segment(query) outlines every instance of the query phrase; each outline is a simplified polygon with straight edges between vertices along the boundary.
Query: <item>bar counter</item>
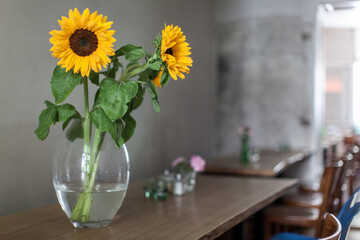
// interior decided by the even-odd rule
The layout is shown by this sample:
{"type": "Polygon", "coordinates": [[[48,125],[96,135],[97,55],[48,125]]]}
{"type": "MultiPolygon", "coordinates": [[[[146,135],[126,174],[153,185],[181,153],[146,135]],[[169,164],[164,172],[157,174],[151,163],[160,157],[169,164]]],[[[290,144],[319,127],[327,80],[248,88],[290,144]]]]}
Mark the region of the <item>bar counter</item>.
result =
{"type": "Polygon", "coordinates": [[[0,218],[0,240],[14,239],[18,240],[27,239],[35,240],[50,239],[59,240],[66,239],[79,240],[146,239],[167,240],[186,239],[190,240],[199,239],[214,239],[232,228],[283,195],[296,185],[297,181],[293,179],[272,179],[242,177],[198,175],[196,188],[194,192],[181,196],[170,195],[167,200],[145,199],[141,181],[131,183],[124,201],[114,220],[110,226],[99,229],[74,229],[58,204],[54,204],[6,216],[0,218]]]}

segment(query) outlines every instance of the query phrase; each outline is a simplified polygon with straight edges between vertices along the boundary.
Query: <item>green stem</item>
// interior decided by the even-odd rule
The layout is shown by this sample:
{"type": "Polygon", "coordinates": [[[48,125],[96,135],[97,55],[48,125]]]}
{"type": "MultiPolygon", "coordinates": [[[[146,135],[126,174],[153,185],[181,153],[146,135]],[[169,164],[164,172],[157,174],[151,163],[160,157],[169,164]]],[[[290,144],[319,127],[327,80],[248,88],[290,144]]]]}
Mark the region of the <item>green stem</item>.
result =
{"type": "Polygon", "coordinates": [[[103,142],[104,136],[100,130],[96,129],[95,134],[94,140],[93,149],[97,149],[95,151],[93,150],[91,161],[91,172],[89,181],[88,186],[88,190],[91,191],[94,185],[96,173],[99,161],[100,154],[101,148],[103,142]]]}
{"type": "Polygon", "coordinates": [[[91,141],[91,124],[89,111],[88,90],[88,80],[85,76],[83,79],[84,87],[85,116],[83,121],[84,137],[84,153],[86,156],[85,165],[85,169],[83,169],[86,174],[84,186],[84,192],[81,193],[79,197],[76,205],[73,211],[70,220],[75,221],[84,222],[89,220],[92,201],[92,192],[94,184],[100,152],[104,136],[101,131],[96,128],[94,136],[93,144],[92,148],[90,147],[91,141]]]}
{"type": "Polygon", "coordinates": [[[128,67],[127,67],[123,73],[124,74],[128,73],[133,70],[143,65],[141,64],[134,64],[132,65],[128,67]]]}
{"type": "Polygon", "coordinates": [[[141,84],[146,84],[147,82],[136,80],[138,81],[134,81],[141,84]]]}
{"type": "Polygon", "coordinates": [[[144,71],[148,68],[149,62],[144,63],[146,64],[141,65],[133,70],[129,72],[127,71],[126,71],[120,76],[119,81],[125,81],[130,78],[144,71]]]}
{"type": "Polygon", "coordinates": [[[83,78],[84,88],[84,95],[85,111],[85,115],[83,124],[84,134],[84,153],[89,154],[90,154],[90,150],[91,132],[91,125],[89,111],[88,89],[88,81],[87,77],[85,77],[83,78]]]}
{"type": "Polygon", "coordinates": [[[95,131],[93,143],[90,160],[89,169],[86,175],[85,186],[84,192],[80,194],[78,201],[73,211],[71,218],[72,221],[77,221],[84,222],[89,220],[92,201],[92,193],[95,181],[96,174],[99,161],[100,153],[104,138],[104,133],[100,130],[96,128],[95,131]]]}
{"type": "MultiPolygon", "coordinates": [[[[97,156],[100,155],[100,149],[101,151],[100,144],[104,138],[104,134],[102,134],[102,131],[96,128],[95,129],[94,139],[93,143],[91,155],[90,167],[90,171],[91,175],[90,176],[94,173],[94,162],[97,156]]],[[[95,174],[96,172],[96,166],[95,168],[95,174]]]]}

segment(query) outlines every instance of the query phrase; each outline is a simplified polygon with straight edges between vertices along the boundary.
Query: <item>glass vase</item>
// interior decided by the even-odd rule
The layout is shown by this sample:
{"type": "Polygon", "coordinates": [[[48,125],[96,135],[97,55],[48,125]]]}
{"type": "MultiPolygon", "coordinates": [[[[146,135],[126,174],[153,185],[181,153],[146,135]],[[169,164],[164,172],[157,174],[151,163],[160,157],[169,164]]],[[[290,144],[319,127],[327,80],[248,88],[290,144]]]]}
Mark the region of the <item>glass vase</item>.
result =
{"type": "Polygon", "coordinates": [[[194,191],[196,184],[196,175],[197,175],[195,171],[191,172],[186,172],[185,175],[185,190],[186,192],[190,192],[194,191]]]}
{"type": "MultiPolygon", "coordinates": [[[[126,194],[129,180],[129,159],[127,150],[125,145],[117,149],[110,136],[103,135],[97,151],[84,147],[84,140],[78,138],[71,142],[65,137],[62,138],[56,149],[53,160],[53,182],[58,200],[63,210],[75,228],[97,228],[109,225],[120,207],[126,194]]],[[[94,146],[92,139],[90,146],[94,146]]]]}

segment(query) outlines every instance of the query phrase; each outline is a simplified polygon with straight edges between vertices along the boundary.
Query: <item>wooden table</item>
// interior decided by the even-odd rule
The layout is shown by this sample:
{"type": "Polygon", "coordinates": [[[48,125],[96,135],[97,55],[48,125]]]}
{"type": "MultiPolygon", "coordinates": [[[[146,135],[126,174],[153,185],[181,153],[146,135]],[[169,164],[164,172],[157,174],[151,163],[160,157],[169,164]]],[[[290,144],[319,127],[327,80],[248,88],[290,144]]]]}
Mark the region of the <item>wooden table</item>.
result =
{"type": "Polygon", "coordinates": [[[274,177],[278,175],[282,172],[288,167],[296,162],[303,160],[311,154],[311,151],[307,150],[299,151],[289,151],[283,152],[271,150],[261,150],[260,154],[260,158],[257,162],[246,164],[241,163],[239,155],[231,155],[209,160],[206,165],[205,170],[206,173],[234,174],[251,176],[274,177]]]}
{"type": "Polygon", "coordinates": [[[110,226],[99,229],[77,229],[73,228],[58,204],[43,207],[7,216],[0,218],[0,239],[20,240],[25,239],[34,240],[51,239],[58,240],[62,239],[85,240],[139,239],[169,240],[184,239],[192,240],[197,239],[213,239],[235,226],[259,210],[263,208],[284,194],[298,182],[293,179],[259,179],[238,177],[210,176],[199,175],[195,192],[180,196],[169,196],[168,200],[160,201],[145,198],[141,181],[130,184],[127,195],[121,208],[110,226]]]}

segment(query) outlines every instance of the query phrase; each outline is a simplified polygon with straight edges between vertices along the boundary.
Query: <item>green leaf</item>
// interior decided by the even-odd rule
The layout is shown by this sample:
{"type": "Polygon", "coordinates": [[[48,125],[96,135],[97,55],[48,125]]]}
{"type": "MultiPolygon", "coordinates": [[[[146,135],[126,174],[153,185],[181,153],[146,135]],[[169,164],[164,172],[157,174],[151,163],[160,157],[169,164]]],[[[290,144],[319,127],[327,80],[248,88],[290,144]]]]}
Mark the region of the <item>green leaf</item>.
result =
{"type": "Polygon", "coordinates": [[[37,129],[35,130],[35,134],[37,135],[40,140],[44,140],[48,135],[50,130],[49,131],[50,126],[58,122],[64,122],[63,127],[63,129],[65,129],[69,123],[71,119],[76,118],[81,118],[80,114],[76,111],[75,107],[69,104],[57,105],[54,104],[48,101],[45,101],[47,108],[43,110],[39,117],[39,125],[37,129]]]}
{"type": "Polygon", "coordinates": [[[92,83],[98,86],[99,86],[99,74],[101,73],[97,73],[92,70],[91,70],[89,78],[92,83]]]}
{"type": "Polygon", "coordinates": [[[170,77],[170,75],[166,69],[164,72],[163,70],[163,74],[162,74],[160,82],[161,86],[161,87],[165,87],[169,81],[170,77]]]}
{"type": "Polygon", "coordinates": [[[149,93],[150,93],[152,99],[153,98],[157,98],[158,96],[157,92],[156,87],[152,81],[150,81],[145,84],[144,85],[144,86],[149,93]]]}
{"type": "Polygon", "coordinates": [[[112,67],[108,72],[108,73],[107,77],[114,78],[115,80],[116,76],[116,73],[118,69],[117,67],[112,67]]]}
{"type": "Polygon", "coordinates": [[[116,137],[117,139],[116,129],[113,122],[110,120],[102,108],[98,107],[97,107],[90,112],[90,117],[96,128],[102,131],[104,131],[109,132],[113,139],[115,138],[115,141],[117,141],[116,137]]]}
{"type": "Polygon", "coordinates": [[[114,79],[116,78],[116,74],[119,69],[119,67],[122,67],[123,68],[122,64],[119,62],[118,58],[116,58],[112,60],[112,66],[110,69],[110,65],[109,63],[108,70],[106,72],[106,77],[114,78],[114,79]]]}
{"type": "Polygon", "coordinates": [[[150,81],[145,84],[144,85],[144,86],[149,93],[150,93],[154,109],[158,114],[160,111],[160,109],[159,104],[157,91],[155,86],[153,82],[151,81],[150,81]]]}
{"type": "Polygon", "coordinates": [[[77,73],[73,73],[72,69],[71,71],[66,72],[64,68],[57,66],[54,70],[53,75],[51,79],[51,84],[52,92],[55,98],[55,103],[58,104],[62,102],[70,95],[74,88],[82,82],[82,78],[81,74],[77,73]]]}
{"type": "Polygon", "coordinates": [[[39,124],[36,130],[35,129],[35,133],[40,140],[44,140],[48,136],[50,129],[49,131],[50,126],[56,123],[58,118],[58,113],[57,106],[48,101],[45,101],[47,108],[41,112],[41,113],[39,117],[39,124]]]}
{"type": "Polygon", "coordinates": [[[63,122],[62,127],[63,130],[65,130],[68,125],[71,121],[73,119],[77,118],[81,118],[80,114],[76,113],[75,114],[63,122]]]}
{"type": "Polygon", "coordinates": [[[160,48],[162,39],[162,35],[160,34],[159,33],[153,42],[152,43],[157,47],[155,48],[160,48]]]}
{"type": "Polygon", "coordinates": [[[148,82],[149,78],[149,70],[148,70],[141,72],[139,75],[139,80],[144,82],[148,82]]]}
{"type": "Polygon", "coordinates": [[[100,92],[100,88],[96,91],[94,99],[94,103],[93,108],[94,108],[100,104],[99,98],[100,92]]]}
{"type": "Polygon", "coordinates": [[[145,56],[147,58],[151,58],[152,56],[148,51],[144,50],[145,56]]]}
{"type": "Polygon", "coordinates": [[[116,134],[113,136],[112,137],[112,138],[114,142],[117,147],[121,147],[121,145],[119,145],[119,142],[121,138],[121,135],[125,127],[123,121],[120,119],[117,120],[113,122],[116,130],[116,134]]]}
{"type": "Polygon", "coordinates": [[[119,49],[120,50],[124,53],[125,57],[126,60],[131,61],[137,60],[142,58],[145,57],[145,54],[142,47],[136,46],[129,44],[124,46],[119,49]]]}
{"type": "Polygon", "coordinates": [[[130,114],[126,113],[122,119],[125,123],[125,127],[122,131],[121,133],[121,137],[118,141],[118,145],[119,147],[121,146],[129,140],[134,134],[136,126],[136,122],[134,118],[132,118],[130,114]]]}
{"type": "Polygon", "coordinates": [[[65,104],[58,107],[58,120],[59,122],[63,122],[67,120],[73,116],[76,112],[76,111],[75,107],[70,104],[65,104]]]}
{"type": "Polygon", "coordinates": [[[57,106],[56,105],[58,112],[58,117],[57,121],[60,122],[64,122],[62,127],[63,129],[64,130],[72,119],[80,119],[81,117],[81,115],[77,112],[75,107],[73,105],[69,104],[65,104],[57,106]]]}
{"type": "Polygon", "coordinates": [[[76,139],[78,138],[82,138],[84,137],[84,133],[82,124],[82,120],[80,118],[76,118],[71,121],[71,124],[66,133],[66,136],[68,140],[72,142],[76,139]]]}
{"type": "Polygon", "coordinates": [[[124,55],[124,52],[121,48],[117,50],[116,51],[114,55],[110,57],[112,60],[119,57],[124,55]]]}
{"type": "Polygon", "coordinates": [[[136,109],[140,106],[144,99],[145,90],[139,83],[138,87],[138,91],[136,96],[132,105],[132,107],[131,111],[136,109]]]}
{"type": "Polygon", "coordinates": [[[149,63],[149,68],[155,70],[159,71],[161,67],[162,63],[162,60],[160,59],[156,61],[154,61],[149,63]]]}
{"type": "Polygon", "coordinates": [[[102,107],[106,114],[110,119],[112,121],[119,119],[126,113],[128,109],[127,105],[137,93],[138,89],[138,85],[135,81],[119,82],[110,78],[106,78],[101,82],[100,87],[100,93],[99,98],[100,106],[102,107]]]}
{"type": "Polygon", "coordinates": [[[157,113],[161,113],[160,112],[159,102],[157,98],[152,98],[152,101],[154,109],[157,113]]]}

